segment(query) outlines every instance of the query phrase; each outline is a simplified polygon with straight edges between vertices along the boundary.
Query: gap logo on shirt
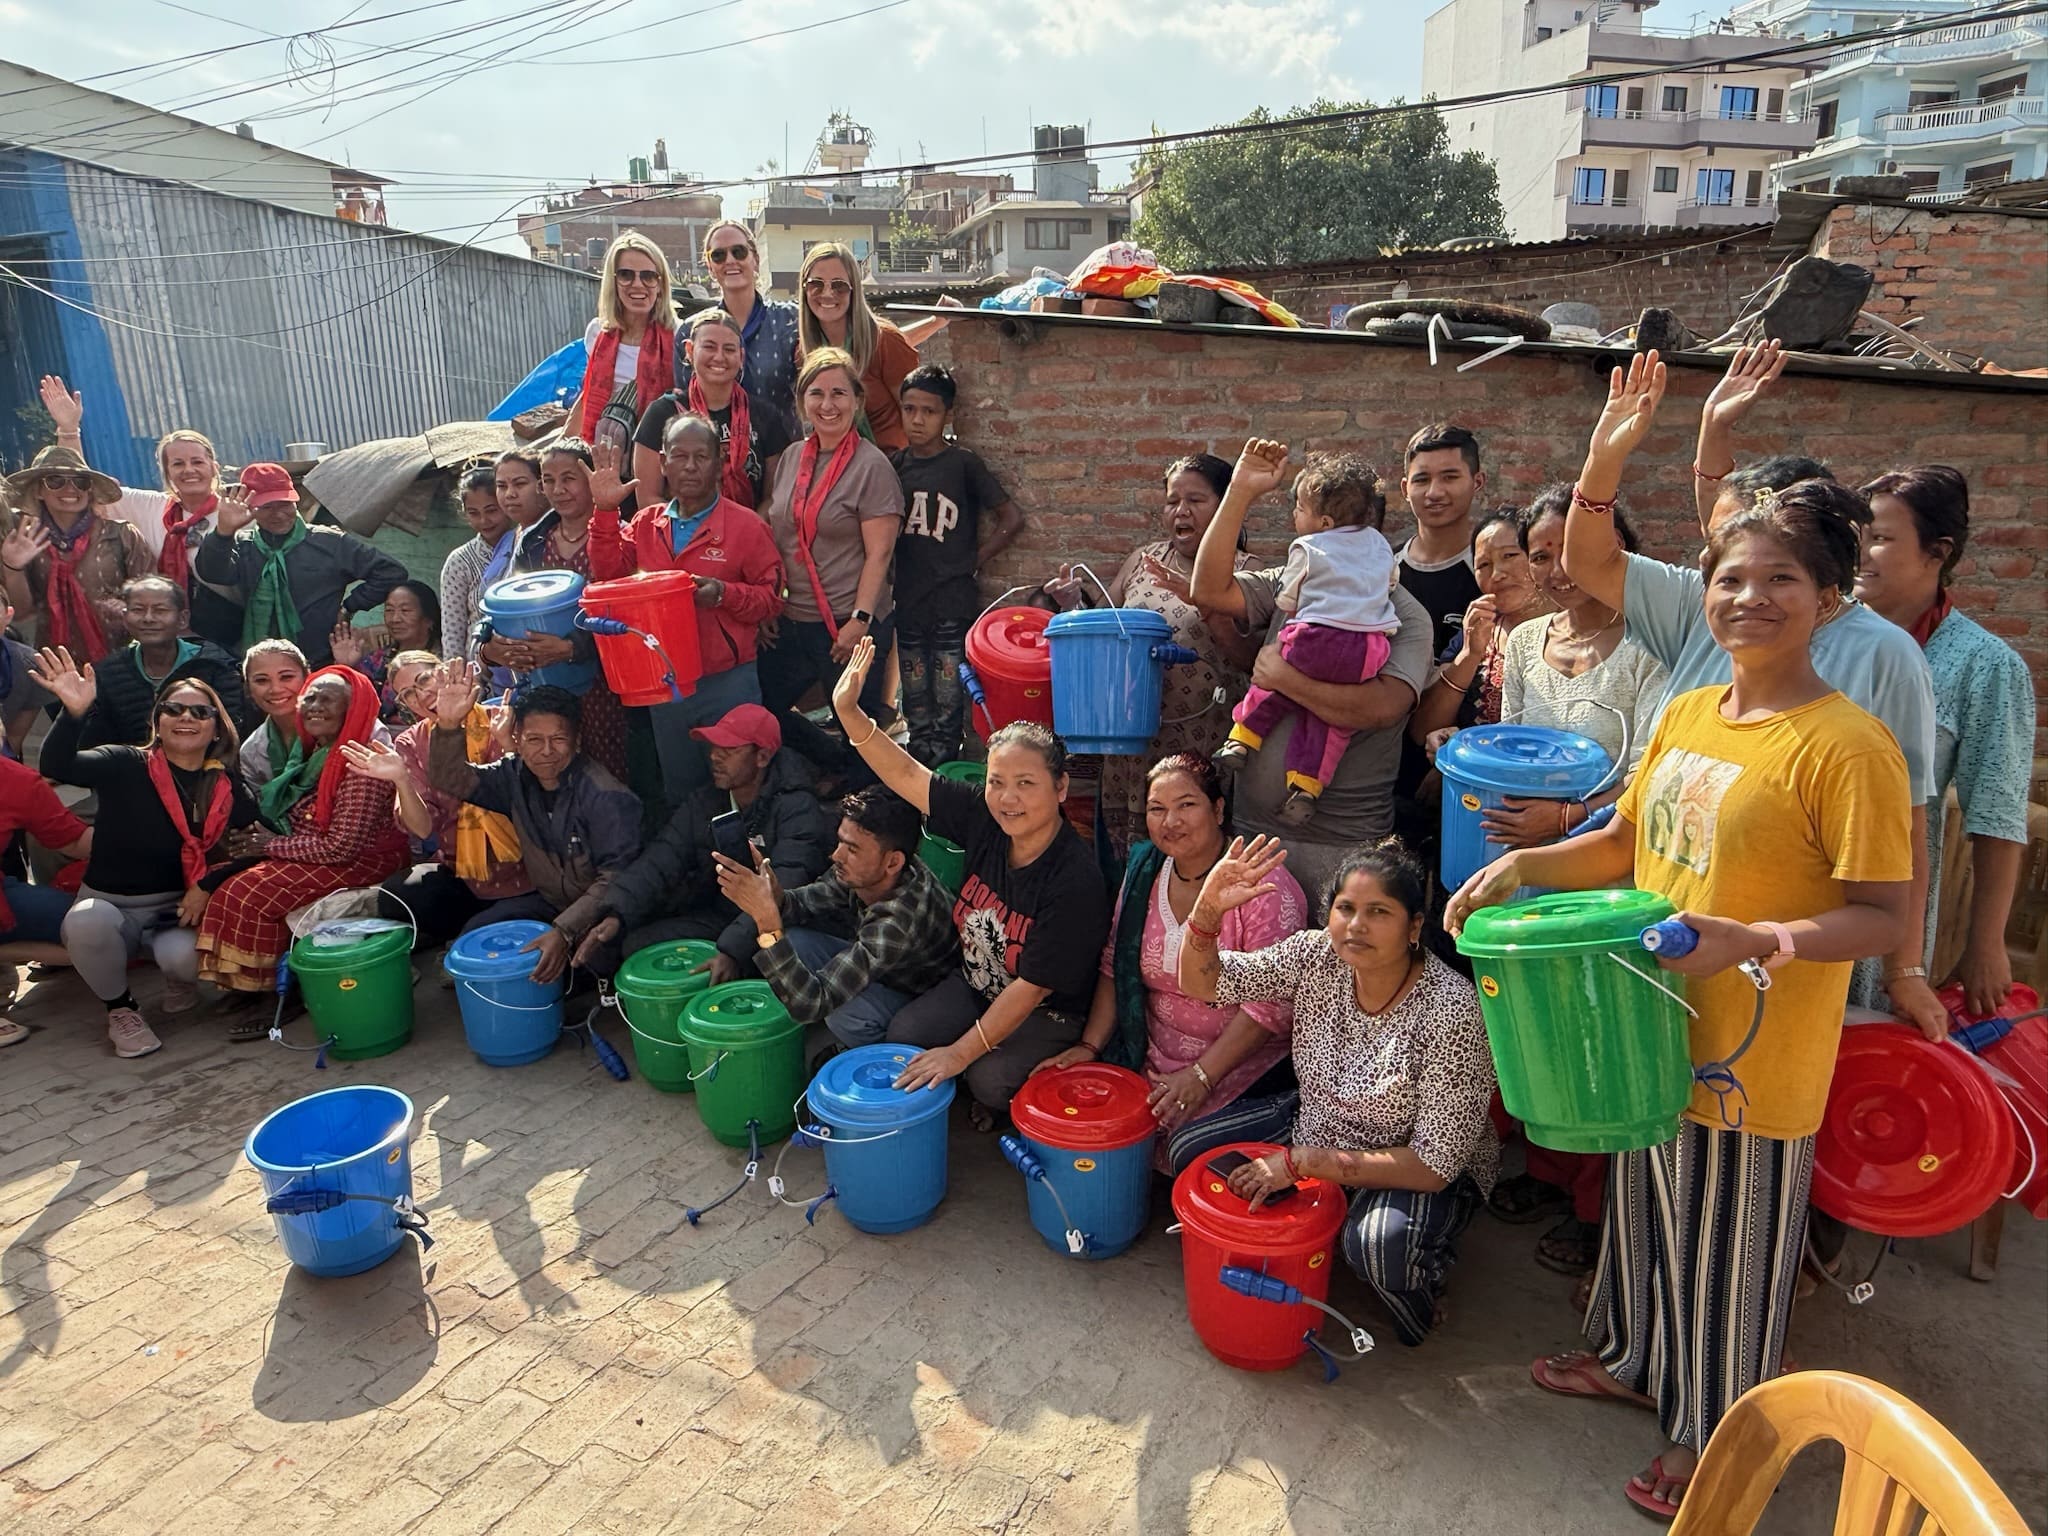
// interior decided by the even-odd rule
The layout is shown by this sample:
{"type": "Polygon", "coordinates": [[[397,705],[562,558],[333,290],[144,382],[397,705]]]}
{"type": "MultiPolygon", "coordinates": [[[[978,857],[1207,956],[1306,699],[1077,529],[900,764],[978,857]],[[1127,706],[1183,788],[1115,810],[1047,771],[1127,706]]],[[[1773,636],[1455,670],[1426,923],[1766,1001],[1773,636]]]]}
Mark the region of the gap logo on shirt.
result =
{"type": "Polygon", "coordinates": [[[960,509],[952,499],[940,493],[920,489],[914,492],[911,505],[905,516],[902,532],[906,535],[927,537],[938,543],[944,543],[948,533],[958,527],[960,520],[960,509]],[[932,502],[936,502],[936,515],[929,509],[932,502]]]}
{"type": "Polygon", "coordinates": [[[1011,911],[1004,899],[972,872],[965,879],[954,908],[954,922],[960,936],[964,973],[971,987],[992,1000],[1011,981],[1017,959],[1035,919],[1011,911]]]}
{"type": "Polygon", "coordinates": [[[1720,805],[1743,771],[1740,765],[1684,750],[1666,752],[1656,761],[1642,802],[1646,843],[1653,853],[1702,876],[1709,871],[1720,805]]]}

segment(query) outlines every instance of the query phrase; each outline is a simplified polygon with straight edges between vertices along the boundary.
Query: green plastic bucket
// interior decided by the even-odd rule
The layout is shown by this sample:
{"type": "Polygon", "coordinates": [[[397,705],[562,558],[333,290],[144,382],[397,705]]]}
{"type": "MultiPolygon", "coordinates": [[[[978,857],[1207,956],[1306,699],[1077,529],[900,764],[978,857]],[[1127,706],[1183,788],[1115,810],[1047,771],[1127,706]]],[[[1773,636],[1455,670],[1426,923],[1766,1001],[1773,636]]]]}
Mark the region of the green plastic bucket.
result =
{"type": "Polygon", "coordinates": [[[1604,1153],[1650,1147],[1674,1138],[1692,1090],[1687,1011],[1672,993],[1681,993],[1683,978],[1662,970],[1640,946],[1640,930],[1673,914],[1671,902],[1652,893],[1612,889],[1549,894],[1472,914],[1457,942],[1460,951],[1475,960],[1475,980],[1503,1102],[1536,1144],[1567,1152],[1604,1153]]]}
{"type": "MultiPolygon", "coordinates": [[[[919,858],[946,889],[957,894],[964,881],[965,852],[962,847],[936,835],[927,829],[922,836],[919,848],[919,858]]],[[[934,775],[951,781],[981,786],[987,777],[985,763],[956,761],[940,765],[933,770],[934,775]]]]}
{"type": "Polygon", "coordinates": [[[678,1030],[687,1048],[697,1104],[706,1126],[719,1141],[735,1147],[749,1146],[749,1122],[755,1123],[760,1144],[785,1139],[796,1128],[796,1105],[807,1087],[803,1051],[804,1026],[794,1021],[765,981],[737,981],[701,992],[684,1006],[678,1030]]]}
{"type": "Polygon", "coordinates": [[[640,1076],[653,1088],[670,1094],[691,1092],[689,1053],[678,1030],[683,1007],[712,985],[705,965],[718,953],[713,942],[686,940],[647,947],[626,958],[613,981],[620,1011],[629,1028],[640,1076]]]}
{"type": "Polygon", "coordinates": [[[299,980],[302,996],[318,1036],[331,1040],[327,1054],[340,1061],[371,1059],[393,1052],[410,1040],[414,1018],[413,981],[411,971],[412,930],[401,927],[380,931],[344,945],[316,946],[308,939],[297,939],[290,953],[290,967],[299,980]]]}

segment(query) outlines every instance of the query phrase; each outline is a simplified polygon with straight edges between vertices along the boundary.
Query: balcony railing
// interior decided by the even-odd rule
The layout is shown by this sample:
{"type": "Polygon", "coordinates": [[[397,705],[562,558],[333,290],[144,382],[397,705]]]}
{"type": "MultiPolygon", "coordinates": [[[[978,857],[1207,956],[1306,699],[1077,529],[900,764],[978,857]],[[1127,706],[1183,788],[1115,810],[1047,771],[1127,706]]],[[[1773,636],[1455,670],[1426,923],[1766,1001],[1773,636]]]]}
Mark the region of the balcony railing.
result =
{"type": "Polygon", "coordinates": [[[1974,127],[1995,122],[2003,118],[2041,119],[2048,104],[2048,99],[2041,96],[2008,96],[1991,100],[1946,103],[1913,111],[1890,111],[1877,114],[1876,125],[1879,132],[1886,135],[1974,127]]]}
{"type": "Polygon", "coordinates": [[[1813,79],[1831,81],[1874,64],[1924,64],[2001,57],[2039,44],[2048,33],[2036,19],[2005,19],[1969,23],[1876,42],[1831,58],[1813,79]]]}
{"type": "Polygon", "coordinates": [[[938,249],[885,246],[869,258],[868,272],[875,277],[937,275],[952,276],[975,275],[978,263],[971,253],[955,248],[938,249]]]}

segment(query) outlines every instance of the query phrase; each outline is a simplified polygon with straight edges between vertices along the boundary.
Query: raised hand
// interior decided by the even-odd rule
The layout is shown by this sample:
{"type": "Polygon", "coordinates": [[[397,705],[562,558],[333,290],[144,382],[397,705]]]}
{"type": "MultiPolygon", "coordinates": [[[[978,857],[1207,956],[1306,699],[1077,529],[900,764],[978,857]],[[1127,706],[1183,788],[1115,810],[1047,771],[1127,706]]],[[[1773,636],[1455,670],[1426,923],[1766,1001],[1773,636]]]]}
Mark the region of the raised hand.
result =
{"type": "Polygon", "coordinates": [[[89,663],[80,670],[67,647],[43,648],[31,663],[30,676],[58,700],[73,718],[84,718],[96,700],[96,681],[93,667],[89,663]]]}
{"type": "Polygon", "coordinates": [[[1182,602],[1192,605],[1191,592],[1188,578],[1170,568],[1156,556],[1148,553],[1142,557],[1141,566],[1156,584],[1182,602]]]}
{"type": "Polygon", "coordinates": [[[254,520],[254,510],[250,503],[248,489],[239,485],[228,488],[221,493],[215,516],[215,531],[225,538],[231,538],[254,520]]]}
{"type": "Polygon", "coordinates": [[[39,394],[42,405],[52,418],[59,436],[79,434],[83,415],[82,395],[76,392],[67,391],[63,379],[54,375],[45,375],[39,381],[39,394]]]}
{"type": "Polygon", "coordinates": [[[40,519],[24,517],[0,542],[0,561],[12,570],[23,571],[50,548],[50,539],[40,519]]]}
{"type": "Polygon", "coordinates": [[[351,768],[369,777],[395,785],[408,783],[411,779],[410,771],[401,755],[389,743],[371,742],[343,742],[340,750],[351,768]]]}
{"type": "Polygon", "coordinates": [[[862,714],[860,697],[869,670],[875,660],[875,646],[871,638],[864,634],[855,646],[833,688],[832,701],[835,711],[843,723],[862,714]]]}
{"type": "Polygon", "coordinates": [[[590,486],[594,506],[599,510],[618,511],[628,498],[638,499],[639,480],[621,480],[622,448],[609,440],[602,440],[592,445],[593,466],[590,475],[590,486]]]}
{"type": "Polygon", "coordinates": [[[1212,930],[1223,915],[1276,888],[1270,878],[1287,859],[1287,851],[1276,838],[1261,834],[1248,841],[1241,837],[1234,838],[1222,858],[1210,869],[1188,920],[1204,919],[1197,926],[1212,930]]]}
{"type": "Polygon", "coordinates": [[[1654,350],[1633,356],[1626,370],[1616,366],[1611,372],[1609,394],[1589,442],[1588,466],[1598,463],[1617,474],[1620,466],[1649,433],[1667,385],[1667,368],[1654,350]]]}
{"type": "Polygon", "coordinates": [[[462,729],[471,711],[479,704],[482,696],[481,674],[465,660],[454,660],[444,665],[432,693],[432,706],[437,726],[449,730],[462,729]]]}
{"type": "Polygon", "coordinates": [[[1241,453],[1232,475],[1232,487],[1241,487],[1254,499],[1264,496],[1280,486],[1284,480],[1289,452],[1288,444],[1279,441],[1254,438],[1248,441],[1241,453]]]}
{"type": "Polygon", "coordinates": [[[361,663],[365,650],[365,635],[345,620],[336,624],[330,636],[331,659],[338,665],[355,668],[361,663]]]}
{"type": "Polygon", "coordinates": [[[1781,375],[1788,359],[1779,341],[1768,340],[1758,345],[1742,347],[1734,354],[1727,371],[1708,396],[1702,412],[1702,429],[1730,433],[1781,375]]]}

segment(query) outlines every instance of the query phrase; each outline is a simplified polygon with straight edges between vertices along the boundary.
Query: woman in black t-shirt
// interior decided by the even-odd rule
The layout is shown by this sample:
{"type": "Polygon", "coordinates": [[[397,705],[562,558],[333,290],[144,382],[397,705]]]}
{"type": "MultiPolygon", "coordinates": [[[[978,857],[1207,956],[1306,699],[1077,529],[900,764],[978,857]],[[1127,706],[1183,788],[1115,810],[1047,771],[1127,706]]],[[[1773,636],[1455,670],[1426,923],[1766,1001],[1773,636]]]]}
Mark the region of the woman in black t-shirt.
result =
{"type": "Polygon", "coordinates": [[[721,450],[721,495],[752,509],[765,505],[763,493],[769,468],[797,436],[789,415],[791,402],[747,390],[739,383],[745,357],[740,325],[721,309],[707,309],[692,317],[685,349],[693,369],[689,383],[656,399],[643,415],[634,434],[633,469],[638,485],[654,488],[663,486],[662,461],[664,433],[676,415],[686,410],[706,416],[718,428],[721,450]]]}
{"type": "Polygon", "coordinates": [[[926,1087],[963,1075],[976,1127],[988,1130],[1035,1065],[1075,1044],[1082,1032],[1109,919],[1108,895],[1088,849],[1065,821],[1061,806],[1068,789],[1064,744],[1043,726],[1017,722],[990,738],[984,790],[937,778],[878,727],[859,705],[862,686],[876,653],[872,640],[862,637],[835,686],[832,700],[849,742],[887,786],[926,814],[931,830],[965,848],[965,876],[952,913],[962,950],[961,971],[903,1007],[889,1024],[888,1040],[927,1047],[896,1081],[900,1088],[926,1087]]]}

